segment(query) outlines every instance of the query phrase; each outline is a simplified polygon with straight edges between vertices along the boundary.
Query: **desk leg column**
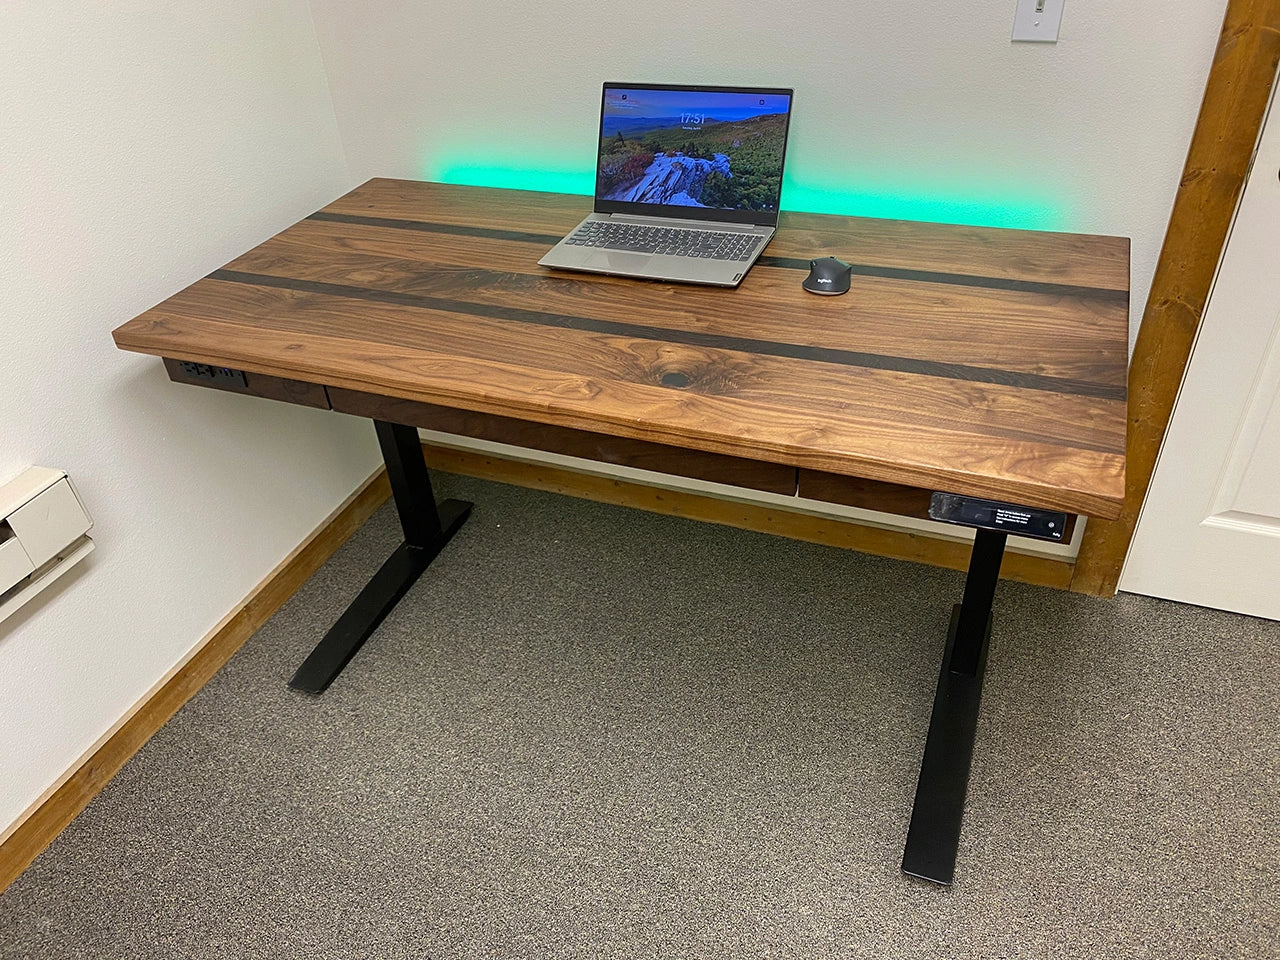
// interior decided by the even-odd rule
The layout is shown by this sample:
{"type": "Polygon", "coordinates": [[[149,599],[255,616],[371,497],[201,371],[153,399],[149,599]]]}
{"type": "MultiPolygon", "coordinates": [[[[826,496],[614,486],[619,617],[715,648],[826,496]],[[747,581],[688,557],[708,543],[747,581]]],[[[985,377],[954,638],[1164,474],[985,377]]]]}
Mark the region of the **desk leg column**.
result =
{"type": "Polygon", "coordinates": [[[437,506],[416,428],[379,421],[374,422],[405,539],[390,556],[295,673],[288,686],[317,695],[324,691],[457,531],[470,513],[472,503],[448,499],[437,506]]]}
{"type": "Polygon", "coordinates": [[[976,535],[962,602],[954,607],[937,688],[903,860],[904,873],[945,885],[952,882],[971,762],[991,625],[991,610],[1006,540],[1004,533],[978,529],[976,535]]]}

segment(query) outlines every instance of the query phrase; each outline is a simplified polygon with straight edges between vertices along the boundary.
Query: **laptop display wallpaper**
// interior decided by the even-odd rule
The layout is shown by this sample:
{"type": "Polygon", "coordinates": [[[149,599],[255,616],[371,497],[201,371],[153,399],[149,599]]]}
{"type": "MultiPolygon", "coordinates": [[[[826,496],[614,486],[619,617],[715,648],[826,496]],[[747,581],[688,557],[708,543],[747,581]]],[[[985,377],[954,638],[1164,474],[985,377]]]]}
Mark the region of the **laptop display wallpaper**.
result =
{"type": "Polygon", "coordinates": [[[790,96],[753,93],[605,88],[597,174],[597,197],[605,200],[733,210],[776,210],[779,201],[790,96]]]}

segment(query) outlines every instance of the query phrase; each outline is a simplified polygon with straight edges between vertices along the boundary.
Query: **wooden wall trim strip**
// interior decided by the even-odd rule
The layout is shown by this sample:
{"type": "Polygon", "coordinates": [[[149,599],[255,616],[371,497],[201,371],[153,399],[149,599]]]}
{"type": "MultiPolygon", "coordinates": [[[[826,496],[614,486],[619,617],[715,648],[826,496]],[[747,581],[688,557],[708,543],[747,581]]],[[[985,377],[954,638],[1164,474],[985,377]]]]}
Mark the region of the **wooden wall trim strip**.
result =
{"type": "MultiPolygon", "coordinates": [[[[424,451],[431,468],[596,501],[631,507],[874,554],[966,571],[971,548],[967,542],[944,540],[922,534],[887,529],[757,504],[717,498],[693,492],[667,489],[612,477],[583,473],[562,467],[503,458],[496,455],[424,443],[424,451]]],[[[1065,589],[1070,585],[1072,562],[1009,552],[1006,556],[1000,573],[1005,579],[1065,589]]]]}
{"type": "Polygon", "coordinates": [[[1115,521],[1091,520],[1087,525],[1071,583],[1072,590],[1108,596],[1114,594],[1203,313],[1213,279],[1244,184],[1280,58],[1280,0],[1229,0],[1220,37],[1129,369],[1129,393],[1126,494],[1121,517],[1115,521]]]}
{"type": "Polygon", "coordinates": [[[60,782],[49,789],[0,839],[0,894],[42,852],[157,730],[240,648],[245,641],[346,541],[391,494],[385,472],[381,469],[360,487],[262,581],[248,597],[206,636],[187,660],[178,665],[86,753],[85,758],[60,782]]]}

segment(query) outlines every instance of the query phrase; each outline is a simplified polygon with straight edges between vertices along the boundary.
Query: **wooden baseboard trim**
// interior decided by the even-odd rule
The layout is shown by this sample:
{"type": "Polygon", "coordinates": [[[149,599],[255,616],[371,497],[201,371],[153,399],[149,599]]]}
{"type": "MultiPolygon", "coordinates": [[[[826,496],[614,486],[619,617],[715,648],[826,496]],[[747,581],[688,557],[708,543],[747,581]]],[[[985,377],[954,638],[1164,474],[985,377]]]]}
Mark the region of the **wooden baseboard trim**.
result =
{"type": "MultiPolygon", "coordinates": [[[[490,454],[424,443],[424,451],[431,468],[595,501],[621,505],[874,554],[960,570],[968,569],[970,544],[813,515],[757,504],[726,500],[691,492],[666,489],[617,478],[579,472],[562,467],[503,458],[490,454]]],[[[1069,561],[1007,552],[1000,573],[1005,579],[1065,589],[1070,587],[1074,565],[1069,561]]]]}
{"type": "Polygon", "coordinates": [[[204,639],[186,660],[176,666],[97,742],[62,780],[50,788],[0,839],[0,894],[42,852],[153,734],[236,652],[238,648],[278,609],[391,494],[385,471],[380,470],[360,487],[262,581],[238,607],[226,616],[204,639]]]}

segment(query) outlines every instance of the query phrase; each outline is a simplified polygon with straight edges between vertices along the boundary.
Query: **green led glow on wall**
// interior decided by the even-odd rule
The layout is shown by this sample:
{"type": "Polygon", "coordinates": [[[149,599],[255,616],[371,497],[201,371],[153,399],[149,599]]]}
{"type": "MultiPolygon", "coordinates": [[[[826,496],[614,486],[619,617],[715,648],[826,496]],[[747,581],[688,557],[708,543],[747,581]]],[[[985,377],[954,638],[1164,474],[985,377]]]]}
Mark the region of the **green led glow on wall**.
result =
{"type": "Polygon", "coordinates": [[[426,179],[449,184],[494,187],[565,193],[590,196],[593,190],[594,171],[542,169],[522,169],[514,166],[478,163],[459,162],[443,164],[437,171],[427,173],[426,179]]]}
{"type": "MultiPolygon", "coordinates": [[[[788,210],[905,220],[939,222],[1038,230],[1062,230],[1065,219],[1062,208],[1045,197],[1017,196],[1009,191],[986,191],[981,188],[957,184],[944,187],[921,183],[918,189],[877,190],[799,183],[787,176],[783,190],[783,210],[788,210]]],[[[594,171],[577,169],[529,169],[497,162],[451,161],[428,166],[424,178],[444,183],[556,192],[590,196],[593,188],[594,171]]]]}
{"type": "Polygon", "coordinates": [[[784,178],[783,207],[791,210],[878,218],[963,224],[1036,230],[1064,229],[1061,210],[1042,198],[1017,198],[1010,196],[984,195],[957,185],[945,190],[923,183],[918,190],[879,191],[809,186],[784,178]]]}

